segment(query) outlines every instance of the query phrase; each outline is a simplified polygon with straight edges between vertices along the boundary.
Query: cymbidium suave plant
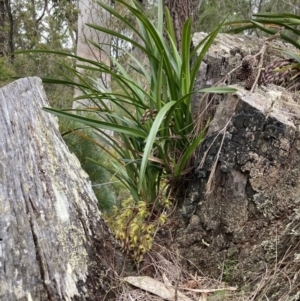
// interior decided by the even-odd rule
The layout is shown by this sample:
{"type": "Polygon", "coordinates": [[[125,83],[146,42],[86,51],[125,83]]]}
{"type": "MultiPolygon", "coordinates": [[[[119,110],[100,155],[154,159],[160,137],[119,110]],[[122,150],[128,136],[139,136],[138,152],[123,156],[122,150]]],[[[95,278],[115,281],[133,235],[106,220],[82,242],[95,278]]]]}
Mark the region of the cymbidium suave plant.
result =
{"type": "MultiPolygon", "coordinates": [[[[156,27],[141,8],[135,1],[130,4],[119,0],[118,5],[124,6],[132,18],[124,17],[111,7],[99,1],[99,5],[122,23],[132,34],[132,38],[115,30],[89,23],[88,26],[101,33],[107,34],[127,42],[143,54],[142,60],[146,60],[146,65],[131,53],[126,53],[132,62],[130,72],[111,56],[113,68],[103,63],[56,51],[56,55],[69,56],[77,60],[77,68],[72,69],[75,79],[71,81],[60,81],[44,78],[44,82],[72,85],[83,92],[76,100],[89,99],[93,104],[93,108],[86,108],[81,111],[93,112],[94,118],[86,117],[78,112],[67,111],[45,108],[47,112],[79,122],[96,130],[102,143],[96,142],[111,155],[111,165],[103,164],[105,168],[129,189],[131,197],[123,203],[110,220],[117,235],[127,250],[131,250],[136,258],[140,259],[142,254],[150,249],[156,229],[166,221],[170,198],[166,193],[168,185],[179,182],[182,175],[189,170],[188,162],[194,151],[203,139],[205,131],[195,133],[191,109],[191,99],[194,93],[230,93],[236,90],[232,88],[215,87],[194,91],[194,83],[201,63],[206,53],[222,26],[222,23],[198,45],[191,51],[191,19],[187,20],[184,25],[180,50],[176,50],[175,34],[168,9],[163,11],[162,1],[158,1],[156,27]],[[117,88],[113,91],[93,84],[93,80],[85,78],[78,68],[82,70],[109,74],[117,88]],[[113,136],[107,134],[105,130],[113,131],[113,136]],[[165,14],[165,23],[162,21],[165,14]]],[[[88,42],[102,50],[100,45],[93,41],[88,42]]],[[[48,51],[41,52],[52,53],[48,51]]]]}

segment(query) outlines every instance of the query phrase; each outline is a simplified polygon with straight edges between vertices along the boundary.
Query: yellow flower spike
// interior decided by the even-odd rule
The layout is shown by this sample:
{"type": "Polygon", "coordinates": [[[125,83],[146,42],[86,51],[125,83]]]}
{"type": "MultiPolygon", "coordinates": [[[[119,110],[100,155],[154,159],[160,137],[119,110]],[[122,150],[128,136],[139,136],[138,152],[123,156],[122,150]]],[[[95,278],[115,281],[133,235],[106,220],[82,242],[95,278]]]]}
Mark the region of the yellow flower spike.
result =
{"type": "Polygon", "coordinates": [[[163,213],[158,217],[158,221],[160,225],[164,224],[166,222],[167,218],[167,217],[165,213],[163,213]]]}
{"type": "Polygon", "coordinates": [[[140,203],[139,201],[138,207],[141,208],[146,208],[147,206],[146,202],[142,201],[140,203]]]}
{"type": "Polygon", "coordinates": [[[132,210],[131,209],[127,209],[127,211],[126,209],[122,215],[121,213],[121,216],[127,218],[132,216],[132,210]]]}
{"type": "Polygon", "coordinates": [[[167,198],[164,202],[164,205],[168,210],[171,206],[172,202],[168,199],[167,198]]]}
{"type": "Polygon", "coordinates": [[[152,234],[154,233],[154,226],[151,224],[147,226],[146,231],[147,233],[152,234]]]}
{"type": "Polygon", "coordinates": [[[124,222],[121,218],[117,218],[115,222],[113,223],[119,227],[117,228],[121,228],[123,226],[124,222]]]}
{"type": "Polygon", "coordinates": [[[151,241],[152,239],[152,237],[148,234],[144,236],[144,239],[147,241],[151,241]]]}
{"type": "Polygon", "coordinates": [[[141,253],[144,254],[146,253],[146,249],[144,245],[140,245],[139,248],[141,253]]]}
{"type": "Polygon", "coordinates": [[[148,212],[146,208],[144,209],[139,211],[137,215],[139,215],[137,216],[143,219],[149,216],[150,212],[149,214],[149,210],[148,212]]]}
{"type": "Polygon", "coordinates": [[[142,202],[138,204],[137,209],[140,210],[144,210],[148,207],[147,206],[144,202],[142,202]]]}
{"type": "Polygon", "coordinates": [[[138,214],[137,212],[137,217],[142,218],[143,219],[146,212],[146,210],[139,210],[138,214]]]}
{"type": "Polygon", "coordinates": [[[132,239],[133,244],[136,246],[138,240],[138,236],[133,236],[132,239]]]}
{"type": "Polygon", "coordinates": [[[147,227],[147,226],[144,221],[140,224],[140,228],[141,232],[142,232],[146,231],[147,227]]]}
{"type": "Polygon", "coordinates": [[[147,250],[150,250],[152,246],[153,241],[153,237],[152,237],[148,234],[144,236],[142,242],[143,240],[143,244],[147,250]]]}
{"type": "Polygon", "coordinates": [[[116,235],[116,238],[120,240],[124,240],[125,238],[125,232],[121,231],[117,231],[115,235],[116,235]]]}
{"type": "Polygon", "coordinates": [[[122,201],[122,204],[128,205],[134,202],[133,198],[131,197],[128,198],[122,201]]]}
{"type": "Polygon", "coordinates": [[[117,219],[121,221],[123,221],[127,218],[126,213],[127,212],[124,212],[118,216],[117,219]]]}
{"type": "Polygon", "coordinates": [[[130,232],[132,235],[136,234],[139,230],[140,229],[140,225],[133,223],[130,225],[130,232]]]}

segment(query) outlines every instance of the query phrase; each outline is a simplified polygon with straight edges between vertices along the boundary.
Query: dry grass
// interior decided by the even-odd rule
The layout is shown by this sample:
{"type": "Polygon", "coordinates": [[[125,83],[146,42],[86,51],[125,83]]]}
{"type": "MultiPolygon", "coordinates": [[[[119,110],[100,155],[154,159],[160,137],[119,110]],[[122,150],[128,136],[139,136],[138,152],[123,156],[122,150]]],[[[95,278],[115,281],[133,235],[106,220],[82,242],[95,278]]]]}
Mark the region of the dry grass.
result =
{"type": "MultiPolygon", "coordinates": [[[[147,264],[138,269],[136,276],[146,275],[151,268],[152,272],[151,277],[161,282],[166,284],[166,278],[175,291],[181,292],[192,301],[258,301],[263,300],[268,301],[270,300],[283,301],[293,300],[289,297],[292,291],[300,291],[299,277],[300,269],[300,263],[295,261],[295,254],[292,249],[287,252],[280,261],[276,262],[271,266],[266,265],[264,271],[257,271],[257,274],[252,277],[252,281],[248,283],[244,287],[240,288],[231,287],[221,280],[207,277],[200,271],[198,273],[192,274],[185,270],[180,263],[180,257],[175,253],[160,246],[162,252],[150,251],[148,255],[147,264]],[[276,291],[279,284],[281,286],[286,285],[286,289],[280,291],[276,297],[276,291]]],[[[130,285],[123,281],[120,281],[120,292],[115,301],[161,301],[166,300],[154,294],[130,285]]],[[[181,301],[175,294],[174,298],[167,300],[181,301]]]]}
{"type": "MultiPolygon", "coordinates": [[[[175,290],[175,291],[179,291],[192,300],[198,301],[213,300],[233,300],[232,297],[237,294],[234,291],[235,288],[227,287],[224,282],[204,276],[201,272],[192,275],[181,266],[179,255],[160,246],[162,252],[151,251],[148,255],[147,264],[139,269],[136,275],[144,275],[145,271],[151,269],[153,273],[152,277],[165,284],[167,279],[175,290]],[[223,299],[227,297],[231,296],[230,299],[223,299]]],[[[123,282],[122,285],[122,292],[115,301],[136,301],[140,300],[155,301],[163,301],[164,299],[149,293],[143,290],[135,288],[123,282]]],[[[180,299],[176,297],[176,292],[173,301],[180,301],[180,299]]]]}

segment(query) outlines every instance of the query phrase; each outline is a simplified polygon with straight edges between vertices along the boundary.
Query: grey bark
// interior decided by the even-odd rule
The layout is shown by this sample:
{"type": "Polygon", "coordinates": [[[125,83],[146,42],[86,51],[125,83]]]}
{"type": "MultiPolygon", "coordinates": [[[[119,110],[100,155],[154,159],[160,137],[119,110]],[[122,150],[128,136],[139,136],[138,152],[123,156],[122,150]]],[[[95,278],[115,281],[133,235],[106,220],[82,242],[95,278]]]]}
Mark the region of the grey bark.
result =
{"type": "Polygon", "coordinates": [[[1,27],[0,34],[0,56],[9,55],[9,56],[12,61],[14,57],[13,50],[14,52],[13,34],[14,22],[11,9],[11,5],[10,1],[6,0],[1,0],[0,3],[0,29],[1,27]]]}
{"type": "MultiPolygon", "coordinates": [[[[173,233],[173,245],[185,259],[182,263],[191,270],[200,269],[205,274],[224,279],[240,286],[248,285],[248,290],[253,291],[253,300],[299,300],[300,282],[300,246],[299,242],[300,230],[299,192],[300,188],[300,119],[299,94],[290,92],[284,88],[273,85],[257,88],[253,94],[244,89],[233,74],[230,81],[239,91],[233,95],[221,97],[210,112],[212,120],[205,139],[196,155],[194,177],[187,190],[189,194],[183,199],[178,208],[176,233],[173,233]]],[[[198,88],[216,83],[241,62],[242,57],[250,53],[256,54],[264,41],[251,37],[220,35],[206,58],[206,64],[202,66],[198,81],[198,88]]],[[[281,42],[275,42],[268,50],[266,63],[276,56],[283,56],[276,48],[286,49],[281,42]]],[[[197,106],[203,109],[202,100],[199,96],[197,106]]]]}
{"type": "MultiPolygon", "coordinates": [[[[102,9],[96,0],[78,0],[78,7],[79,11],[78,16],[78,37],[76,49],[76,55],[85,59],[100,62],[110,67],[110,37],[108,34],[102,33],[91,28],[86,24],[91,24],[104,27],[109,27],[110,18],[110,14],[106,11],[102,9]],[[89,41],[92,41],[100,46],[101,50],[92,45],[89,41]]],[[[95,75],[89,75],[95,78],[95,88],[100,91],[105,92],[110,91],[111,77],[107,72],[95,75]]],[[[73,109],[79,109],[94,106],[94,103],[89,99],[81,99],[73,102],[73,109]]],[[[82,96],[82,91],[75,88],[74,93],[74,97],[82,96]]],[[[82,68],[76,67],[77,71],[84,74],[85,70],[82,68]]],[[[113,135],[112,131],[104,131],[109,135],[113,135]]],[[[104,1],[104,3],[109,4],[108,0],[104,1]]],[[[109,103],[107,100],[107,104],[109,107],[109,103]]]]}
{"type": "Polygon", "coordinates": [[[114,241],[97,207],[97,201],[86,173],[82,170],[76,157],[69,152],[58,130],[57,118],[41,109],[49,106],[40,78],[24,78],[10,84],[0,89],[0,141],[1,145],[0,152],[0,301],[28,300],[32,301],[51,300],[107,300],[110,295],[110,283],[113,272],[123,260],[114,250],[114,241]]]}
{"type": "Polygon", "coordinates": [[[14,41],[13,43],[14,37],[13,33],[14,29],[14,22],[11,8],[11,4],[10,1],[6,0],[5,1],[5,9],[7,13],[9,27],[8,34],[8,52],[10,56],[11,61],[13,61],[14,57],[14,41]]]}
{"type": "MultiPolygon", "coordinates": [[[[110,36],[107,34],[101,33],[87,26],[86,24],[92,24],[104,27],[108,27],[109,25],[110,15],[99,6],[96,0],[78,0],[78,7],[79,11],[78,16],[78,38],[76,50],[77,56],[90,60],[101,62],[109,66],[110,64],[110,36]],[[100,50],[91,44],[89,41],[90,40],[99,45],[102,50],[100,50]]],[[[109,74],[102,73],[98,79],[96,79],[97,87],[100,91],[105,91],[110,89],[110,83],[111,79],[109,74]]],[[[88,100],[75,101],[72,107],[76,108],[82,106],[84,107],[90,104],[88,100]]],[[[79,96],[83,93],[75,88],[75,97],[79,96]]],[[[82,71],[82,69],[77,67],[78,71],[82,71]]],[[[108,4],[109,1],[104,1],[108,4]]]]}
{"type": "Polygon", "coordinates": [[[185,22],[188,18],[192,17],[193,21],[193,28],[197,22],[199,18],[198,13],[199,15],[199,11],[201,4],[202,0],[164,0],[164,5],[167,6],[170,12],[172,19],[174,28],[175,36],[177,43],[177,48],[179,49],[181,48],[182,34],[182,30],[185,22]]]}
{"type": "Polygon", "coordinates": [[[4,48],[5,42],[5,14],[6,16],[5,5],[4,0],[0,0],[0,29],[1,27],[0,35],[0,56],[4,56],[5,54],[4,48]]]}

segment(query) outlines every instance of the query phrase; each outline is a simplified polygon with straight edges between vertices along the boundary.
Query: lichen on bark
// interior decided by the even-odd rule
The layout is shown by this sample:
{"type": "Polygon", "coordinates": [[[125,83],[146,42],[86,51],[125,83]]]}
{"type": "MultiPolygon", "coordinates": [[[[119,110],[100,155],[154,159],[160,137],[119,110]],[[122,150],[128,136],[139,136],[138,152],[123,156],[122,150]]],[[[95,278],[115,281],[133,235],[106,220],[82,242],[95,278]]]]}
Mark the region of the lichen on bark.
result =
{"type": "Polygon", "coordinates": [[[110,287],[112,269],[117,269],[116,264],[122,262],[122,256],[115,253],[114,240],[97,208],[97,201],[87,175],[82,169],[76,157],[69,152],[58,130],[57,118],[41,110],[43,106],[49,106],[40,78],[24,78],[10,84],[0,89],[0,126],[2,130],[0,136],[0,257],[0,300],[6,301],[27,300],[103,300],[110,287]]]}

